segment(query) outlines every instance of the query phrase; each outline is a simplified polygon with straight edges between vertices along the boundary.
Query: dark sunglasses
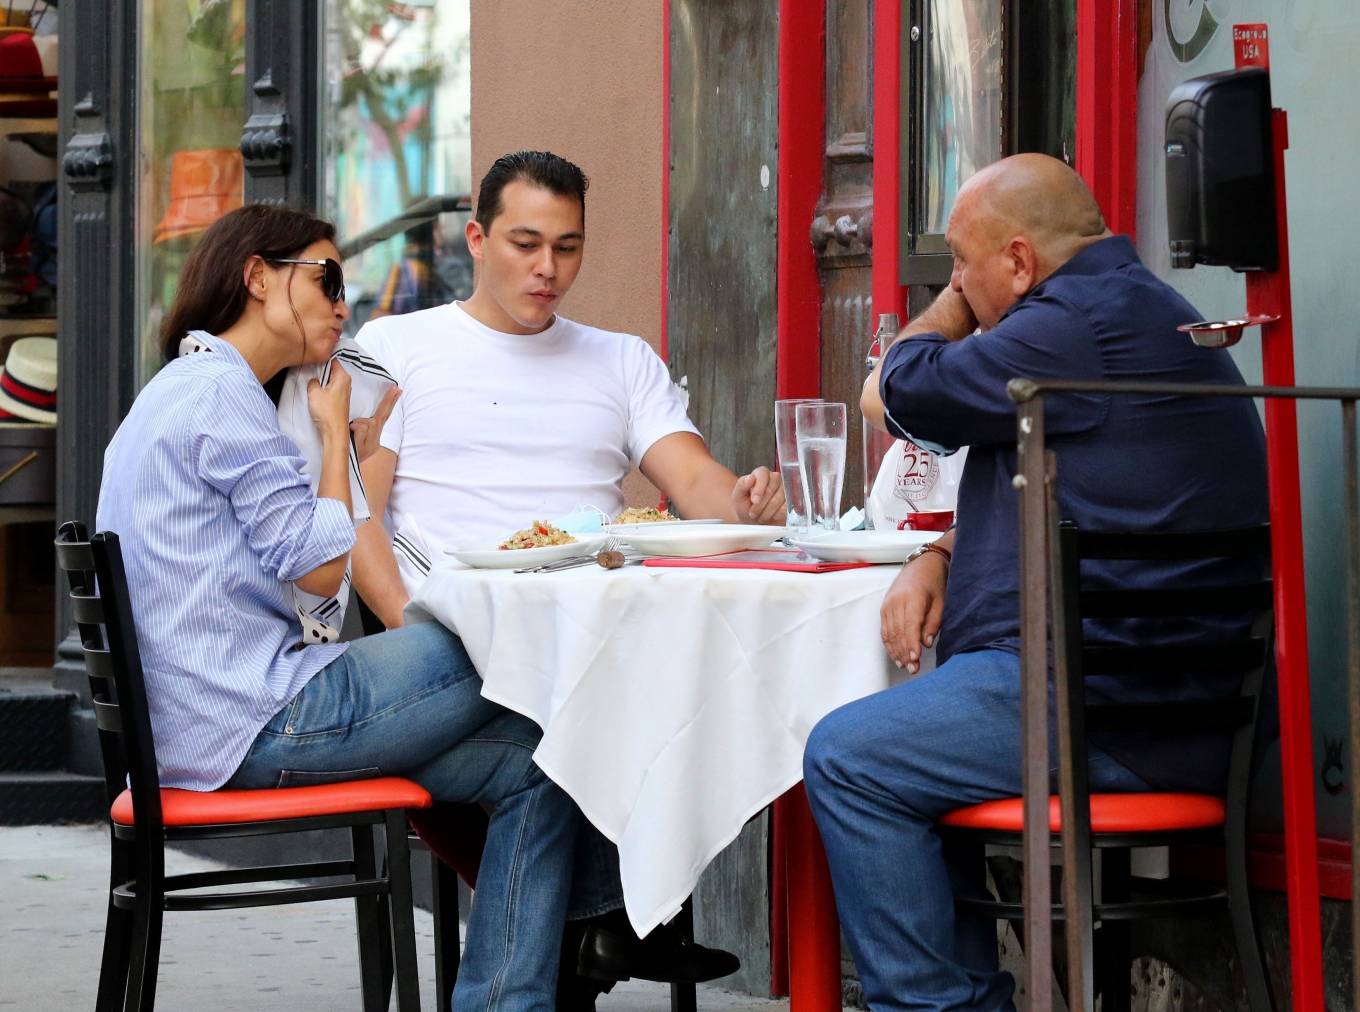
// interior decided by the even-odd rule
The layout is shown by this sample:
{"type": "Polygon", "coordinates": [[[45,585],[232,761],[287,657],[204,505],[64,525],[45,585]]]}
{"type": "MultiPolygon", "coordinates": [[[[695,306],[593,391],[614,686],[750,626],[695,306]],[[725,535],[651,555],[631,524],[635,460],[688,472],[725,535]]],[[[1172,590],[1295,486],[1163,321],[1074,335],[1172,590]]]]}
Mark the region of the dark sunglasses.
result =
{"type": "Polygon", "coordinates": [[[345,288],[343,271],[341,265],[333,259],[311,259],[267,258],[267,262],[274,264],[304,265],[321,266],[323,270],[320,280],[321,289],[332,304],[345,299],[345,288]]]}

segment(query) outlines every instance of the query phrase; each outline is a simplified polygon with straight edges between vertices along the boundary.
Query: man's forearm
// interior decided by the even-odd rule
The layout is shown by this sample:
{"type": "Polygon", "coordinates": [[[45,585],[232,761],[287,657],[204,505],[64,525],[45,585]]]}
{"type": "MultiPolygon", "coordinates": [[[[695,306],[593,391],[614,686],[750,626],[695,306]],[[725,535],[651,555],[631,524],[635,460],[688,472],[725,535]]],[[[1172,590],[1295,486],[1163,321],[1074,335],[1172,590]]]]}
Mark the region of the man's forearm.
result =
{"type": "Polygon", "coordinates": [[[977,329],[977,321],[969,305],[962,295],[951,288],[945,288],[928,308],[902,328],[886,347],[881,347],[879,360],[863,385],[860,404],[863,416],[872,426],[886,431],[885,410],[880,393],[881,372],[888,351],[897,341],[923,334],[939,334],[951,342],[961,340],[977,329]]]}
{"type": "MultiPolygon", "coordinates": [[[[966,337],[977,328],[977,322],[967,302],[961,294],[950,288],[945,288],[925,310],[905,325],[890,343],[889,347],[898,340],[928,333],[937,333],[952,342],[966,337]]],[[[882,348],[885,355],[888,348],[882,348]]]]}
{"type": "Polygon", "coordinates": [[[728,522],[738,522],[732,498],[737,476],[727,468],[716,461],[710,461],[688,484],[684,489],[676,490],[670,497],[673,504],[686,519],[721,519],[728,522]]]}
{"type": "Polygon", "coordinates": [[[360,526],[356,533],[356,543],[352,553],[353,565],[352,579],[354,587],[367,605],[389,629],[400,627],[403,623],[403,609],[409,599],[397,567],[396,559],[382,522],[375,518],[360,526]]]}

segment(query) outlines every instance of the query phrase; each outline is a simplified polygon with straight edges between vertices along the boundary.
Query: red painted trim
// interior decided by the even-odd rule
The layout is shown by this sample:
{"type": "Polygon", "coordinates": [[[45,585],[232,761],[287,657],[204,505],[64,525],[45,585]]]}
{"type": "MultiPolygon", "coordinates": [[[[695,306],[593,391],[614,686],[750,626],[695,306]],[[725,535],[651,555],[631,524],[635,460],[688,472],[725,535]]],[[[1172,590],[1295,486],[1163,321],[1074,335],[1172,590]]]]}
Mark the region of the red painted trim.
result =
{"type": "Polygon", "coordinates": [[[670,0],[663,0],[662,69],[663,74],[661,128],[661,243],[659,353],[663,361],[668,361],[668,296],[670,209],[670,137],[671,81],[670,32],[670,0]]]}
{"type": "Polygon", "coordinates": [[[782,814],[788,887],[788,945],[790,1012],[838,1012],[842,1006],[840,955],[840,931],[826,855],[809,807],[804,787],[801,782],[777,801],[776,811],[782,814]]]}
{"type": "Polygon", "coordinates": [[[808,236],[822,190],[825,117],[825,0],[779,0],[779,33],[776,297],[776,389],[778,398],[817,396],[820,392],[820,344],[821,288],[814,252],[808,236]]]}
{"type": "Polygon", "coordinates": [[[899,0],[874,0],[873,19],[873,198],[872,299],[874,322],[883,313],[895,313],[905,322],[905,288],[900,284],[901,162],[901,84],[902,62],[900,48],[903,3],[899,0]]]}
{"type": "MultiPolygon", "coordinates": [[[[1265,418],[1276,623],[1284,826],[1284,862],[1286,867],[1293,1002],[1295,1008],[1320,1010],[1324,1006],[1311,710],[1296,406],[1292,400],[1273,398],[1265,402],[1265,418]]],[[[1277,315],[1279,321],[1262,326],[1263,381],[1268,385],[1289,386],[1295,383],[1284,154],[1288,144],[1286,113],[1278,108],[1272,114],[1279,262],[1277,271],[1246,274],[1247,313],[1277,315]]]]}
{"type": "Polygon", "coordinates": [[[1112,231],[1135,238],[1136,229],[1137,163],[1137,92],[1138,0],[1077,0],[1076,164],[1076,168],[1092,190],[1112,231]]]}
{"type": "MultiPolygon", "coordinates": [[[[1248,862],[1249,883],[1254,890],[1282,893],[1287,890],[1288,876],[1286,867],[1284,838],[1277,835],[1255,834],[1249,839],[1248,862]]],[[[1351,847],[1348,841],[1321,839],[1317,841],[1317,857],[1319,865],[1319,897],[1351,902],[1351,847]]],[[[1223,847],[1177,846],[1170,850],[1170,870],[1174,877],[1217,882],[1225,881],[1223,847]]]]}
{"type": "MultiPolygon", "coordinates": [[[[809,233],[822,192],[825,116],[825,0],[779,0],[778,51],[776,297],[776,398],[816,396],[820,393],[820,329],[822,289],[809,233]]],[[[772,819],[770,936],[771,940],[771,994],[779,995],[792,993],[790,921],[794,896],[806,897],[806,884],[792,880],[810,870],[797,856],[807,854],[805,837],[812,819],[799,817],[806,807],[786,795],[775,803],[772,819]]],[[[838,938],[823,959],[833,950],[839,964],[838,938]]],[[[815,946],[801,954],[816,959],[815,946]]],[[[801,995],[794,998],[800,1008],[804,1007],[801,995]]],[[[834,1007],[839,1007],[839,982],[834,1007]]]]}

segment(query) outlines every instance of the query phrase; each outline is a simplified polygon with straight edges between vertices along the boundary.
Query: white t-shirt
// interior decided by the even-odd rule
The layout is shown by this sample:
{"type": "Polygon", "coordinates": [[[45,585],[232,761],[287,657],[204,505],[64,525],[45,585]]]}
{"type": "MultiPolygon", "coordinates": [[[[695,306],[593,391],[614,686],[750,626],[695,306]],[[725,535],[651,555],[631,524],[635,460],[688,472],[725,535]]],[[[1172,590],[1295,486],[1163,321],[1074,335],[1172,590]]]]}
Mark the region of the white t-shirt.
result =
{"type": "Polygon", "coordinates": [[[482,325],[454,303],[370,322],[358,333],[358,342],[392,374],[403,391],[382,434],[381,443],[398,454],[389,505],[389,529],[395,533],[416,530],[433,562],[446,545],[491,545],[537,519],[551,520],[587,504],[614,516],[623,507],[622,481],[658,439],[675,432],[696,432],[664,363],[640,337],[601,330],[558,317],[545,332],[526,336],[506,334],[482,325]]]}

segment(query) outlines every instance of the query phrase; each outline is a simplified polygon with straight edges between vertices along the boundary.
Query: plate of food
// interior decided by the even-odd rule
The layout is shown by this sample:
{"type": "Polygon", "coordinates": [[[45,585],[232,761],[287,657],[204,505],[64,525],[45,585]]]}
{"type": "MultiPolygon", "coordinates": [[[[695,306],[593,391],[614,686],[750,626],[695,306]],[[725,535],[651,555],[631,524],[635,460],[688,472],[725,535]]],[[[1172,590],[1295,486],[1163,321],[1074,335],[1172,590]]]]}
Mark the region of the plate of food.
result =
{"type": "Polygon", "coordinates": [[[724,522],[720,519],[683,519],[676,517],[668,511],[651,508],[629,507],[607,526],[607,530],[616,537],[626,542],[631,534],[654,530],[703,525],[716,525],[724,522]]]}
{"type": "Polygon", "coordinates": [[[860,530],[856,531],[823,531],[803,532],[789,536],[788,544],[826,562],[860,562],[876,564],[901,563],[915,549],[940,537],[942,532],[907,530],[860,530]]]}
{"type": "Polygon", "coordinates": [[[780,526],[727,524],[710,522],[692,525],[681,523],[638,525],[628,528],[614,528],[613,533],[634,551],[645,555],[675,557],[692,557],[757,548],[766,547],[786,533],[786,529],[780,526]]]}
{"type": "Polygon", "coordinates": [[[709,525],[722,523],[722,519],[682,519],[665,510],[654,507],[627,507],[607,527],[617,537],[626,538],[629,532],[651,529],[672,527],[680,525],[709,525]]]}
{"type": "Polygon", "coordinates": [[[591,554],[598,550],[609,537],[603,532],[573,535],[544,521],[535,521],[528,527],[516,532],[497,545],[451,546],[444,548],[445,552],[464,564],[475,568],[498,569],[515,569],[543,565],[574,556],[591,554]]]}

